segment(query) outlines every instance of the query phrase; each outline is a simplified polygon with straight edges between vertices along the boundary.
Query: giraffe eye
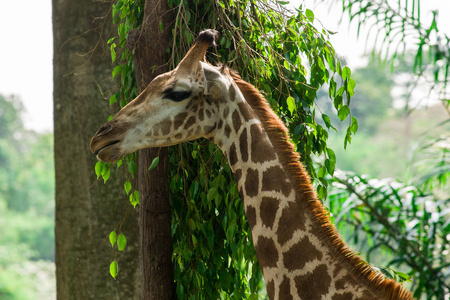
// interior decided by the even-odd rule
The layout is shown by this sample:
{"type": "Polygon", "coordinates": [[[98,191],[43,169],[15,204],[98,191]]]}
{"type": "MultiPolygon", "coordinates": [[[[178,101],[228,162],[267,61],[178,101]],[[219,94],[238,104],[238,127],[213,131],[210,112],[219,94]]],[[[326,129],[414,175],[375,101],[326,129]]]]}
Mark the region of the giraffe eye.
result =
{"type": "Polygon", "coordinates": [[[165,96],[165,98],[176,102],[179,102],[188,98],[191,94],[191,92],[189,91],[170,91],[172,92],[168,92],[165,96]]]}

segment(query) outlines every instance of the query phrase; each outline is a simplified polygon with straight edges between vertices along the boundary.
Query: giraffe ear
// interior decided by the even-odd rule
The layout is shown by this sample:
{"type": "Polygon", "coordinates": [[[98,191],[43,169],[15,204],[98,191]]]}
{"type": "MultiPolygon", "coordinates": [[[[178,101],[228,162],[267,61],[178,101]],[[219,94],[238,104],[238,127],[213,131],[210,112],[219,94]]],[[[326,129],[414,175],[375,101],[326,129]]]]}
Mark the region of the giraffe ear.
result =
{"type": "Polygon", "coordinates": [[[204,62],[200,62],[203,74],[203,84],[205,88],[203,94],[212,96],[214,98],[224,95],[227,88],[227,86],[223,76],[217,69],[210,65],[204,62]]]}

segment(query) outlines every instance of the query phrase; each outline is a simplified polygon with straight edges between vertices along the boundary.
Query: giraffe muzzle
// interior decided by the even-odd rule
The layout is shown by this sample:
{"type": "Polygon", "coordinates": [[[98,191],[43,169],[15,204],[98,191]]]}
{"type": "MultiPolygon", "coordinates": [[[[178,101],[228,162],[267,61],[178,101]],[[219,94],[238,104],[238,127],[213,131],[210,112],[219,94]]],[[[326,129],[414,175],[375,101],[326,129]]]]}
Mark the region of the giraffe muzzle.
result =
{"type": "Polygon", "coordinates": [[[103,146],[97,150],[93,150],[96,149],[92,147],[92,144],[91,146],[91,150],[94,155],[98,155],[100,152],[101,151],[120,142],[121,141],[114,141],[112,142],[107,144],[103,146]]]}
{"type": "Polygon", "coordinates": [[[100,128],[98,130],[95,134],[95,136],[99,136],[104,135],[111,131],[112,130],[112,126],[110,124],[106,124],[104,125],[100,128]]]}

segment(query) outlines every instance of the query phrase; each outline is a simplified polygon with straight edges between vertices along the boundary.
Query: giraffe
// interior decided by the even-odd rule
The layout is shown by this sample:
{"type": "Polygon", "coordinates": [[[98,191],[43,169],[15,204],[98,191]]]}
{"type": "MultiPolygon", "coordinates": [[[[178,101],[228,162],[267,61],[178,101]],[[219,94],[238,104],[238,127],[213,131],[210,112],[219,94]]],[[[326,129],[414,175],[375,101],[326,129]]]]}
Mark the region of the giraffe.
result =
{"type": "Polygon", "coordinates": [[[241,79],[237,74],[225,67],[215,67],[205,61],[205,55],[209,46],[215,43],[217,32],[213,30],[206,30],[200,33],[195,43],[174,70],[156,77],[140,95],[126,106],[96,132],[90,143],[91,150],[100,160],[113,163],[119,160],[121,156],[146,147],[164,147],[203,137],[217,144],[223,151],[230,165],[238,185],[259,263],[263,273],[269,299],[338,300],[361,299],[412,299],[412,294],[401,285],[375,271],[355,253],[348,249],[340,237],[316,195],[309,178],[289,138],[287,129],[255,87],[241,79]]]}

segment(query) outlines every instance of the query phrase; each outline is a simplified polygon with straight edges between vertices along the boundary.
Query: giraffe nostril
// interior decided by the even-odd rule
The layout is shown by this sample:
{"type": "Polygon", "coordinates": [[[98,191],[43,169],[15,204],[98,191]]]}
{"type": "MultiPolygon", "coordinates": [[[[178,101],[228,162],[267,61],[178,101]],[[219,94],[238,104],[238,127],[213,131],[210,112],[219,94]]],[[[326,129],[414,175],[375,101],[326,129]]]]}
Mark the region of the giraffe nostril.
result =
{"type": "Polygon", "coordinates": [[[96,136],[103,135],[109,132],[112,128],[113,127],[109,124],[106,124],[104,125],[97,131],[96,136]]]}

